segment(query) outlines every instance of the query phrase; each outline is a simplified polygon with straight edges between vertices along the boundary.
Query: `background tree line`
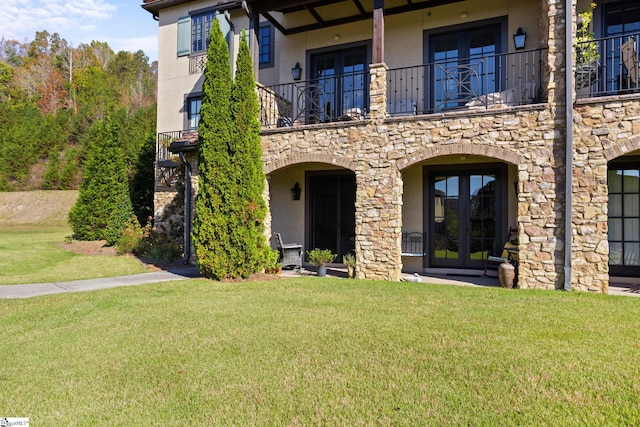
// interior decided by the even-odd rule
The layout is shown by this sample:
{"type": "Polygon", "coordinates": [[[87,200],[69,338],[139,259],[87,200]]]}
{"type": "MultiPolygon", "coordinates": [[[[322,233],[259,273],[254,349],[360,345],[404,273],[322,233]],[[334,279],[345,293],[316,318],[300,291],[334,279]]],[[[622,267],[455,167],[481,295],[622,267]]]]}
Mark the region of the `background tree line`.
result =
{"type": "Polygon", "coordinates": [[[96,41],[74,47],[58,34],[40,31],[31,42],[0,39],[0,191],[43,189],[77,189],[82,181],[82,169],[92,147],[99,146],[105,122],[117,122],[114,154],[124,167],[135,212],[142,223],[152,211],[153,185],[153,157],[155,152],[157,63],[149,64],[149,58],[140,50],[134,53],[123,51],[116,53],[105,43],[96,41]]]}

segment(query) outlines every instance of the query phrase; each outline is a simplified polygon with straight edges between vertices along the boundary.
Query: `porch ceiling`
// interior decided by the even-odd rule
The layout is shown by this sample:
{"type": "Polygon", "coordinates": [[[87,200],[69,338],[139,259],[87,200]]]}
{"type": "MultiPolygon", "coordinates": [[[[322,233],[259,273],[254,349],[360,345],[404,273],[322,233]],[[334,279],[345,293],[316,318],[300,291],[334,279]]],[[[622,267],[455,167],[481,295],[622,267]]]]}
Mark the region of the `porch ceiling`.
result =
{"type": "Polygon", "coordinates": [[[373,18],[374,1],[384,3],[384,15],[388,16],[423,9],[459,2],[464,0],[327,0],[248,0],[247,3],[251,11],[262,15],[285,35],[293,34],[355,22],[373,18]],[[284,18],[288,15],[299,15],[301,19],[293,20],[299,22],[306,22],[305,24],[287,26],[288,19],[276,19],[272,12],[280,12],[284,18]]]}

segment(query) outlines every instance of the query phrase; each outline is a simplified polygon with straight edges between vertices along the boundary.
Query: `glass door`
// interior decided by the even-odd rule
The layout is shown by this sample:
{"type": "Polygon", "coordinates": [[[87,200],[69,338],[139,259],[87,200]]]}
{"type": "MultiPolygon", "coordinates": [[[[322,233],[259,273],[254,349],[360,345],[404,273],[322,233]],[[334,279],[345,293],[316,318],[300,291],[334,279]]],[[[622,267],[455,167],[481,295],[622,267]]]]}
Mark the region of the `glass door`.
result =
{"type": "Polygon", "coordinates": [[[310,113],[310,122],[327,122],[337,120],[344,116],[350,115],[363,114],[367,106],[366,47],[351,49],[312,55],[311,60],[312,79],[311,83],[313,95],[312,104],[315,110],[310,113]]]}
{"type": "Polygon", "coordinates": [[[608,214],[609,244],[609,262],[611,274],[616,275],[640,275],[640,167],[632,165],[610,166],[608,173],[608,187],[609,191],[608,214]]]}
{"type": "Polygon", "coordinates": [[[429,103],[436,112],[461,106],[478,96],[494,92],[500,86],[496,73],[496,55],[499,51],[499,25],[490,27],[437,35],[431,37],[430,60],[433,64],[432,83],[432,94],[429,103]]]}
{"type": "Polygon", "coordinates": [[[482,268],[486,259],[494,250],[502,237],[500,200],[504,200],[498,192],[500,188],[500,171],[478,171],[462,172],[445,170],[441,172],[433,172],[429,174],[430,226],[430,266],[437,267],[482,268]]]}
{"type": "Polygon", "coordinates": [[[310,201],[309,212],[309,228],[308,235],[309,249],[329,249],[334,253],[338,254],[337,262],[342,262],[342,256],[353,251],[355,247],[355,195],[356,189],[355,178],[354,174],[323,174],[312,174],[308,175],[310,201]]]}
{"type": "Polygon", "coordinates": [[[636,0],[631,1],[611,3],[604,6],[604,36],[609,38],[604,43],[602,56],[604,60],[603,66],[605,75],[605,90],[615,93],[621,90],[637,88],[640,83],[632,80],[632,76],[637,76],[637,70],[629,70],[630,67],[634,67],[637,62],[632,61],[627,55],[638,55],[638,48],[640,40],[640,3],[636,0]]]}

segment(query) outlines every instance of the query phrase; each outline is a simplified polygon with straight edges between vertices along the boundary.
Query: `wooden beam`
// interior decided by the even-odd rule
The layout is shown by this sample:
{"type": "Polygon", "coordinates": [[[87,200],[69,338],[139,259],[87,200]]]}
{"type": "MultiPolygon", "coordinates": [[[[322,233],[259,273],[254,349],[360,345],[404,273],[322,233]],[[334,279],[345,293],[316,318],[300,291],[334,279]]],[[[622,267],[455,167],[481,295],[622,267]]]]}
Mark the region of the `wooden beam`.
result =
{"type": "Polygon", "coordinates": [[[359,11],[361,16],[366,17],[367,12],[366,11],[359,0],[353,0],[354,4],[355,4],[359,11]]]}
{"type": "Polygon", "coordinates": [[[276,28],[284,35],[288,35],[289,34],[289,30],[288,30],[283,26],[271,15],[267,12],[263,12],[262,15],[276,28]]]}
{"type": "Polygon", "coordinates": [[[304,8],[308,10],[308,11],[320,25],[324,26],[325,25],[325,21],[323,19],[313,7],[308,5],[304,8]]]}
{"type": "Polygon", "coordinates": [[[373,42],[372,63],[377,64],[384,62],[384,0],[374,0],[373,21],[373,42]]]}
{"type": "MultiPolygon", "coordinates": [[[[365,11],[364,15],[360,14],[324,21],[324,24],[317,23],[290,28],[286,28],[280,24],[276,25],[276,21],[273,17],[269,18],[267,12],[259,12],[285,35],[289,35],[301,33],[334,26],[352,23],[372,18],[374,13],[365,11]]],[[[390,8],[384,11],[384,16],[389,16],[407,12],[460,2],[465,0],[431,0],[420,3],[407,4],[390,8]]]]}

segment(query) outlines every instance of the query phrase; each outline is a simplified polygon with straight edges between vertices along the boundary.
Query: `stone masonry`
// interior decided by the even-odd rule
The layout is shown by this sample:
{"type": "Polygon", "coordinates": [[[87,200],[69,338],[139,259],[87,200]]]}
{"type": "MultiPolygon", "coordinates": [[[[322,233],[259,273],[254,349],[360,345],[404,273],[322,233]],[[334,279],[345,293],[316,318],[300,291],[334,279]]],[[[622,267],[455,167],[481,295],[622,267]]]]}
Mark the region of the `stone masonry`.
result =
{"type": "MultiPolygon", "coordinates": [[[[370,65],[370,115],[364,120],[262,130],[263,159],[267,176],[265,199],[269,196],[269,174],[295,164],[318,163],[342,167],[355,173],[356,181],[356,277],[369,279],[400,280],[402,268],[401,247],[403,197],[402,172],[411,167],[443,156],[476,155],[514,166],[517,170],[517,217],[519,244],[519,288],[559,289],[563,287],[565,271],[565,155],[567,128],[565,121],[564,46],[566,20],[563,0],[546,0],[541,9],[541,38],[548,41],[548,52],[543,69],[547,83],[542,90],[548,102],[541,104],[394,118],[386,116],[387,68],[385,64],[370,65]]],[[[571,282],[573,290],[606,292],[608,288],[607,162],[640,148],[640,104],[638,94],[578,102],[574,106],[573,140],[573,186],[571,282]]],[[[194,154],[189,157],[193,170],[192,184],[195,196],[197,185],[197,163],[194,154]]],[[[270,215],[266,223],[266,236],[270,235],[270,215]]]]}

